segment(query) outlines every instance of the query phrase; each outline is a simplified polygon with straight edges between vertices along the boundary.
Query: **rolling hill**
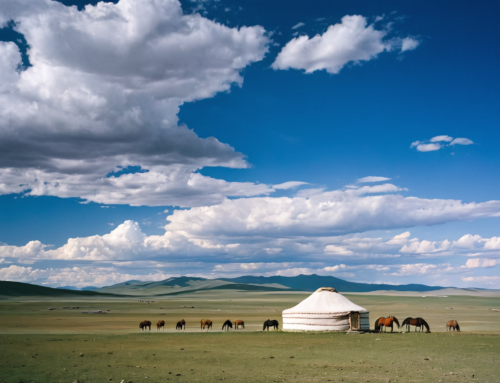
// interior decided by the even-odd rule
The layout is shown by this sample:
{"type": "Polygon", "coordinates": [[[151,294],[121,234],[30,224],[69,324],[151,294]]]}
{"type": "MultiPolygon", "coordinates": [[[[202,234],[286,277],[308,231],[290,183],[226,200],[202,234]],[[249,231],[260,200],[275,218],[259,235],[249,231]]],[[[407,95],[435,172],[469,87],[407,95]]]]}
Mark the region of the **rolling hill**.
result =
{"type": "Polygon", "coordinates": [[[78,296],[83,297],[106,296],[113,296],[110,294],[92,291],[69,290],[65,289],[53,288],[20,282],[0,281],[0,296],[12,297],[31,296],[38,297],[36,296],[51,297],[76,297],[78,296]]]}

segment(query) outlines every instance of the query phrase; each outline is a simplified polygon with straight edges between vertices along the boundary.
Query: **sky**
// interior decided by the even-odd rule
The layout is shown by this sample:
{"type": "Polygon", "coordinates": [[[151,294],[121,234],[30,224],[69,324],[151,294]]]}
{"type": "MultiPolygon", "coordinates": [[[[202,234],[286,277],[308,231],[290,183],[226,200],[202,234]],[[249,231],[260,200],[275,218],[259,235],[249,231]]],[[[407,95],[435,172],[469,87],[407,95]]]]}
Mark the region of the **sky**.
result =
{"type": "Polygon", "coordinates": [[[133,279],[149,281],[184,275],[211,278],[250,275],[329,275],[355,282],[449,286],[500,289],[500,128],[500,45],[499,4],[489,1],[374,1],[181,0],[121,0],[117,2],[25,0],[0,0],[0,279],[53,286],[105,286],[133,279]]]}

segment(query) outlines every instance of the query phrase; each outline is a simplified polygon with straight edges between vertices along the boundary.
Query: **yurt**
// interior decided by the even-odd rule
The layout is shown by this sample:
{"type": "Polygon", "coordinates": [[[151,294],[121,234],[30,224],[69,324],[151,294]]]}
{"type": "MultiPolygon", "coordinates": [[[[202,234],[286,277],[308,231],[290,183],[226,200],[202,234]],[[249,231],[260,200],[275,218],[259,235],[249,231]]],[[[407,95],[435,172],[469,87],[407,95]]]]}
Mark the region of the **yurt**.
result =
{"type": "Polygon", "coordinates": [[[317,291],[294,307],[283,311],[283,324],[282,329],[285,331],[324,331],[369,330],[369,311],[355,304],[332,288],[328,287],[321,287],[317,291]]]}

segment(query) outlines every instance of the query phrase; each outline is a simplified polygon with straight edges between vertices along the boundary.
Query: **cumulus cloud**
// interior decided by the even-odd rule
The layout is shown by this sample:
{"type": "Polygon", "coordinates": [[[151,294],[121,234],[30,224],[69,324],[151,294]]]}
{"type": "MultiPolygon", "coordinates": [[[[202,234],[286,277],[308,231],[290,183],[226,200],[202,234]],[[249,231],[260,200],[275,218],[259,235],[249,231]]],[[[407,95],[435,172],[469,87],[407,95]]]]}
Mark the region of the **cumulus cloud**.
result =
{"type": "Polygon", "coordinates": [[[478,258],[473,258],[475,259],[471,259],[467,260],[466,265],[467,268],[488,268],[496,266],[500,264],[500,260],[498,259],[478,258]]]}
{"type": "Polygon", "coordinates": [[[219,205],[174,211],[167,219],[171,222],[165,226],[167,231],[183,231],[205,236],[221,235],[228,237],[250,236],[285,237],[300,235],[310,236],[337,235],[379,229],[386,229],[426,225],[433,225],[453,221],[500,216],[500,201],[476,202],[466,203],[456,200],[424,199],[413,197],[404,197],[398,194],[370,195],[374,193],[390,193],[401,189],[393,185],[377,185],[345,190],[325,191],[304,195],[299,194],[292,198],[285,197],[277,198],[266,197],[226,200],[219,205]]]}
{"type": "Polygon", "coordinates": [[[244,156],[214,137],[200,138],[186,126],[177,124],[179,106],[186,102],[207,98],[242,83],[241,69],[264,58],[269,41],[262,26],[230,28],[195,14],[183,14],[179,1],[122,0],[116,4],[101,2],[94,6],[88,5],[81,11],[54,1],[38,0],[5,0],[0,11],[0,25],[14,19],[16,30],[24,35],[30,47],[29,56],[31,66],[22,71],[17,70],[22,56],[13,42],[0,42],[0,193],[21,193],[74,197],[102,203],[148,204],[149,197],[152,205],[201,205],[220,202],[224,196],[247,196],[270,192],[266,186],[249,183],[230,183],[195,174],[196,170],[206,166],[247,167],[244,156]],[[130,166],[140,167],[150,172],[115,175],[111,173],[130,166]]]}
{"type": "Polygon", "coordinates": [[[399,46],[403,50],[415,49],[418,45],[417,41],[409,38],[403,39],[397,38],[387,39],[388,29],[376,30],[373,24],[369,26],[366,17],[358,15],[347,15],[342,18],[339,24],[331,25],[322,35],[318,34],[311,38],[305,35],[294,38],[286,44],[276,58],[271,67],[276,70],[303,69],[307,74],[319,70],[325,70],[329,73],[336,74],[347,64],[351,62],[356,64],[374,59],[382,52],[392,50],[399,46]]]}
{"type": "Polygon", "coordinates": [[[470,145],[475,143],[473,141],[467,138],[454,138],[450,136],[446,135],[440,135],[430,138],[432,139],[421,141],[415,141],[411,143],[410,148],[414,148],[415,147],[417,151],[424,152],[436,151],[442,148],[447,147],[453,145],[470,145]]]}
{"type": "Polygon", "coordinates": [[[166,279],[174,275],[158,272],[146,274],[138,274],[120,273],[114,268],[107,267],[93,268],[86,268],[76,267],[37,269],[37,268],[12,265],[5,268],[0,268],[0,280],[34,283],[44,284],[52,286],[65,286],[69,285],[81,288],[89,285],[96,286],[104,286],[124,282],[129,280],[156,281],[166,279]]]}
{"type": "Polygon", "coordinates": [[[376,176],[366,176],[368,177],[359,178],[357,181],[357,182],[362,183],[371,183],[387,181],[391,179],[391,178],[376,176]]]}

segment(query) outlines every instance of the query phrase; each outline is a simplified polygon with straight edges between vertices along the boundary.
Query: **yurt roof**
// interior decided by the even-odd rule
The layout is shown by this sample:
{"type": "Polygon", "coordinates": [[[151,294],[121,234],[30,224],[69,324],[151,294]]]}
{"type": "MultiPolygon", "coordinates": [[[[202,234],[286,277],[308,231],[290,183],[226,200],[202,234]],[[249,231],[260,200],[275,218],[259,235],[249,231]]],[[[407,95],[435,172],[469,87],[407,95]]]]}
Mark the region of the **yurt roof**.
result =
{"type": "Polygon", "coordinates": [[[353,312],[367,313],[369,311],[364,308],[355,304],[332,288],[321,288],[294,307],[283,311],[283,314],[325,314],[329,313],[342,314],[353,312]]]}

